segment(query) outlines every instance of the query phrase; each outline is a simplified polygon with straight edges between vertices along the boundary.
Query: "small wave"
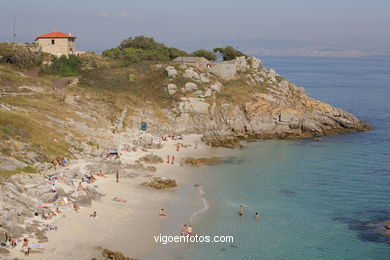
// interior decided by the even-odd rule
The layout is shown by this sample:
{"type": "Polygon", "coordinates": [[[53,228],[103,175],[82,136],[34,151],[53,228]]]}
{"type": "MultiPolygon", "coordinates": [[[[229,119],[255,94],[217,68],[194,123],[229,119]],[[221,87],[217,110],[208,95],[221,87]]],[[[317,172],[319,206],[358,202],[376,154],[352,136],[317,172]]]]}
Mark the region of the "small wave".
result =
{"type": "MultiPolygon", "coordinates": [[[[200,209],[194,212],[193,213],[190,218],[190,222],[192,223],[194,218],[195,217],[200,214],[208,210],[209,206],[209,204],[207,200],[205,198],[201,197],[201,199],[203,203],[203,208],[200,209]]],[[[206,193],[204,191],[202,187],[203,186],[199,186],[199,195],[201,196],[206,193]]]]}

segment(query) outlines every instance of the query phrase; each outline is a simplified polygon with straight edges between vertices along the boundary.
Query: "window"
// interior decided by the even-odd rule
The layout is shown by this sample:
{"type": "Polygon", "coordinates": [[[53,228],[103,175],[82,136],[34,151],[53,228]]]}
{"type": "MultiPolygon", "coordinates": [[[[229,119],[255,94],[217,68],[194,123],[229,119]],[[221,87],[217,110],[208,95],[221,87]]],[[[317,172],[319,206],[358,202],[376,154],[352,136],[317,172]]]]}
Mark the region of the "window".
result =
{"type": "Polygon", "coordinates": [[[55,44],[55,40],[53,38],[51,41],[52,46],[53,45],[55,44]]]}

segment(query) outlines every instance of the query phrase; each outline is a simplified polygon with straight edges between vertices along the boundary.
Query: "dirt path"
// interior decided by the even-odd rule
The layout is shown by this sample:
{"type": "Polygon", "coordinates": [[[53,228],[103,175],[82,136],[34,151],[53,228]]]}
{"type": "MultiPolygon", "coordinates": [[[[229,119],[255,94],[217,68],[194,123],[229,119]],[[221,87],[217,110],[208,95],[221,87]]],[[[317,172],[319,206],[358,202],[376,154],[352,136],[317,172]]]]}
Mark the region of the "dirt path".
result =
{"type": "MultiPolygon", "coordinates": [[[[53,78],[48,80],[52,83],[53,89],[57,92],[64,92],[66,87],[72,79],[77,78],[75,77],[65,77],[61,78],[53,78]]],[[[30,77],[37,78],[39,77],[39,68],[35,68],[31,70],[23,73],[25,75],[30,77]]]]}

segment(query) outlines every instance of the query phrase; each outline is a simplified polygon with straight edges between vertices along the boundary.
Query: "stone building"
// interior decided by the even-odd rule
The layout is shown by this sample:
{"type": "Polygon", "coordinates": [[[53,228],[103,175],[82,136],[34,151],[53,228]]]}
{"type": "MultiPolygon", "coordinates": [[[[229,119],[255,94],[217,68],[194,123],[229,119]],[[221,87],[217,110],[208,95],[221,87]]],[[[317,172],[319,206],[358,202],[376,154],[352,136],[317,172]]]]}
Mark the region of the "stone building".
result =
{"type": "Polygon", "coordinates": [[[69,34],[64,33],[60,32],[50,32],[52,33],[45,34],[37,37],[35,42],[36,42],[39,47],[41,48],[43,52],[49,53],[58,56],[65,55],[67,56],[71,54],[76,54],[75,43],[75,41],[76,37],[69,34]]]}
{"type": "Polygon", "coordinates": [[[210,62],[210,61],[203,57],[192,57],[180,56],[173,60],[175,62],[179,64],[183,64],[185,65],[194,67],[200,70],[207,70],[209,66],[210,62]]]}

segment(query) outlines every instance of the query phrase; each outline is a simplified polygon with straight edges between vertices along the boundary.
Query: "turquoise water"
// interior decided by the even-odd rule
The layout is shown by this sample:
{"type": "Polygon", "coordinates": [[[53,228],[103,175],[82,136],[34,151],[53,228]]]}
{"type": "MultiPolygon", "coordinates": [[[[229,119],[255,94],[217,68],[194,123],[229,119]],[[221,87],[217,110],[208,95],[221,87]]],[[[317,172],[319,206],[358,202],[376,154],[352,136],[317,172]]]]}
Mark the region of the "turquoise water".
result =
{"type": "Polygon", "coordinates": [[[386,259],[390,259],[390,237],[375,235],[361,224],[390,218],[390,59],[371,58],[363,59],[299,58],[277,58],[267,57],[262,60],[267,68],[273,67],[279,73],[296,84],[304,87],[310,96],[347,110],[373,125],[376,129],[369,132],[349,134],[340,136],[323,137],[321,141],[305,140],[277,141],[266,141],[249,144],[244,151],[235,151],[234,157],[219,165],[202,169],[199,173],[197,182],[201,183],[205,194],[201,195],[209,202],[209,209],[193,218],[194,232],[205,235],[234,235],[234,242],[221,244],[191,244],[186,254],[175,257],[186,259],[386,259]],[[238,208],[242,204],[245,210],[243,218],[238,216],[238,208]],[[261,213],[261,220],[257,223],[253,217],[257,211],[261,213]]]}

